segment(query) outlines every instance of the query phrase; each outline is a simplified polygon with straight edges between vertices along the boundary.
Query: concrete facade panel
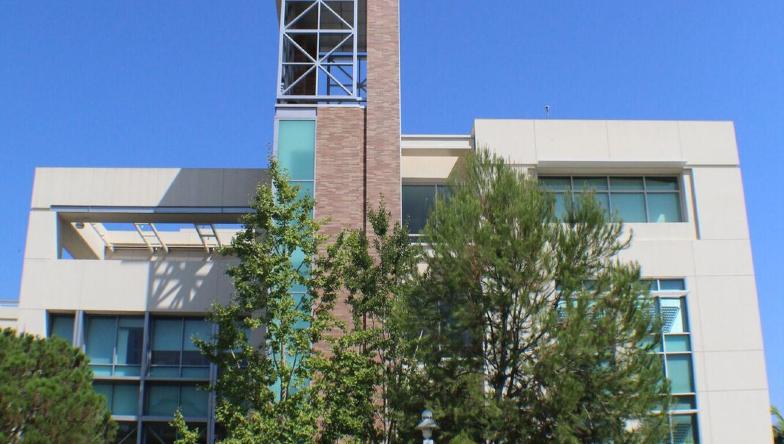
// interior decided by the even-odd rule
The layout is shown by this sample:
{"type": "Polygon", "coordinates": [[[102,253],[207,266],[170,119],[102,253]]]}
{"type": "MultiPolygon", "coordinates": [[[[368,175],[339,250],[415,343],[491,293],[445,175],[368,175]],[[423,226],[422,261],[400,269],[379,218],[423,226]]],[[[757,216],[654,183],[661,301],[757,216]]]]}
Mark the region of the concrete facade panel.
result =
{"type": "Polygon", "coordinates": [[[537,161],[536,146],[536,138],[534,121],[529,120],[476,119],[474,125],[474,132],[477,149],[488,149],[500,155],[511,163],[518,164],[533,164],[537,161]]]}
{"type": "Polygon", "coordinates": [[[699,315],[702,320],[700,335],[702,339],[702,350],[709,351],[726,351],[763,350],[763,345],[756,292],[753,276],[738,276],[734,277],[720,276],[696,277],[696,290],[694,298],[698,303],[699,315]]]}
{"type": "Polygon", "coordinates": [[[614,161],[680,161],[682,157],[678,134],[678,126],[676,121],[633,121],[629,122],[617,121],[607,121],[607,133],[610,157],[614,161]]]}
{"type": "Polygon", "coordinates": [[[772,429],[770,421],[769,403],[767,390],[756,390],[754,391],[737,391],[711,392],[707,394],[709,404],[707,408],[712,413],[708,421],[710,430],[710,440],[703,441],[715,444],[737,444],[741,443],[758,444],[767,444],[772,442],[772,429]]]}
{"type": "Polygon", "coordinates": [[[694,260],[696,268],[696,274],[702,276],[750,276],[754,274],[750,244],[748,240],[704,240],[694,242],[694,260]]]}
{"type": "Polygon", "coordinates": [[[692,171],[697,192],[696,200],[697,210],[700,217],[700,231],[703,239],[748,239],[748,227],[741,174],[738,168],[728,167],[726,168],[696,168],[692,171]]]}
{"type": "Polygon", "coordinates": [[[538,161],[598,161],[611,161],[609,148],[607,126],[605,121],[577,121],[535,120],[535,142],[538,161]]]}
{"type": "Polygon", "coordinates": [[[705,378],[706,390],[710,392],[721,391],[760,390],[767,390],[764,354],[761,349],[754,351],[736,351],[698,352],[704,356],[706,374],[705,378]]]}
{"type": "Polygon", "coordinates": [[[723,121],[682,121],[678,123],[681,145],[684,158],[690,165],[724,165],[737,166],[739,162],[734,126],[733,122],[723,121]]]}

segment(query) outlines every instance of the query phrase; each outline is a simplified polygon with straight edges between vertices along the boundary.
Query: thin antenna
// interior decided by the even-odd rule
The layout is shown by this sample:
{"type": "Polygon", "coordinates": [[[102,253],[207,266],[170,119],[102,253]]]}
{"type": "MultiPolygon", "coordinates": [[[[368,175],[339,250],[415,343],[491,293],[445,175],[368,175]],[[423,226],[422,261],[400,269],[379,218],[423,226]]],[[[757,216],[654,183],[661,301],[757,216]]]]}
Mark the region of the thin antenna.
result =
{"type": "Polygon", "coordinates": [[[545,105],[544,108],[545,115],[545,119],[549,119],[550,107],[550,105],[545,105]]]}

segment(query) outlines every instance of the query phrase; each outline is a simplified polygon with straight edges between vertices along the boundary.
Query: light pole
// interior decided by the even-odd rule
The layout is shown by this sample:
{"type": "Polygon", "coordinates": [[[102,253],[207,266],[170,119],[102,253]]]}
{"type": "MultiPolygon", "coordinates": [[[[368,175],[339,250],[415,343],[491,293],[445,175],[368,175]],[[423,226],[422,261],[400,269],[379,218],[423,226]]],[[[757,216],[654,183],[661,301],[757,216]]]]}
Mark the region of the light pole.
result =
{"type": "Polygon", "coordinates": [[[434,444],[432,437],[433,431],[437,429],[438,427],[437,423],[433,420],[433,414],[431,410],[427,409],[422,412],[421,417],[421,421],[416,427],[416,429],[421,431],[423,436],[423,444],[434,444]]]}

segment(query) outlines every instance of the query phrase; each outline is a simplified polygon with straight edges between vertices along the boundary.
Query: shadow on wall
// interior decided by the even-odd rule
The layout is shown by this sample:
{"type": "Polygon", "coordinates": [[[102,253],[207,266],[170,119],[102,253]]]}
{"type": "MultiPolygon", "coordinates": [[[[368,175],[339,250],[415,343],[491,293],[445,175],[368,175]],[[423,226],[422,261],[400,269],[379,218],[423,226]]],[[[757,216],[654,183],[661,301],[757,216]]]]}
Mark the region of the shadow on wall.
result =
{"type": "Polygon", "coordinates": [[[214,302],[225,303],[230,299],[233,289],[230,278],[226,275],[226,271],[235,261],[231,259],[221,258],[211,258],[207,260],[184,260],[163,258],[149,263],[149,272],[147,296],[147,309],[155,311],[202,312],[208,310],[214,302]]]}
{"type": "MultiPolygon", "coordinates": [[[[168,310],[202,312],[208,310],[214,302],[225,303],[230,299],[233,289],[230,278],[226,275],[226,271],[235,261],[212,253],[201,258],[168,258],[164,255],[161,259],[150,261],[149,268],[147,306],[149,310],[164,311],[168,310]]],[[[180,169],[174,178],[158,204],[159,207],[196,207],[200,208],[221,207],[225,213],[215,214],[189,214],[193,222],[208,222],[213,223],[236,222],[239,214],[230,212],[232,208],[248,208],[259,183],[270,181],[267,169],[180,169]]]]}
{"type": "Polygon", "coordinates": [[[157,206],[166,207],[247,207],[254,196],[257,185],[261,182],[269,182],[269,177],[267,169],[180,169],[172,180],[159,202],[157,206]]]}

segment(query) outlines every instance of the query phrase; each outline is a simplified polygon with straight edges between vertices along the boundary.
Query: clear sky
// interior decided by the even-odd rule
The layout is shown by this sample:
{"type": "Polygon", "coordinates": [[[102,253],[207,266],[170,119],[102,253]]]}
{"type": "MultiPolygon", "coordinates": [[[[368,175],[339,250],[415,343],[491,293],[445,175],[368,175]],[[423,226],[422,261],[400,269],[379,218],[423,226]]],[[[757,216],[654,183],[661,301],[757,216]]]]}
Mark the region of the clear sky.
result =
{"type": "MultiPolygon", "coordinates": [[[[551,118],[646,119],[714,119],[735,121],[742,162],[772,396],[776,405],[784,408],[784,290],[780,274],[784,265],[784,197],[781,174],[784,158],[784,3],[780,0],[733,1],[665,0],[650,2],[608,1],[401,0],[403,131],[409,133],[468,133],[474,117],[541,118],[545,103],[551,106],[551,118]]],[[[210,0],[60,1],[0,0],[0,155],[2,195],[0,243],[6,249],[0,260],[0,299],[17,297],[34,166],[253,167],[263,166],[272,135],[277,33],[273,0],[217,2],[210,0]]]]}

